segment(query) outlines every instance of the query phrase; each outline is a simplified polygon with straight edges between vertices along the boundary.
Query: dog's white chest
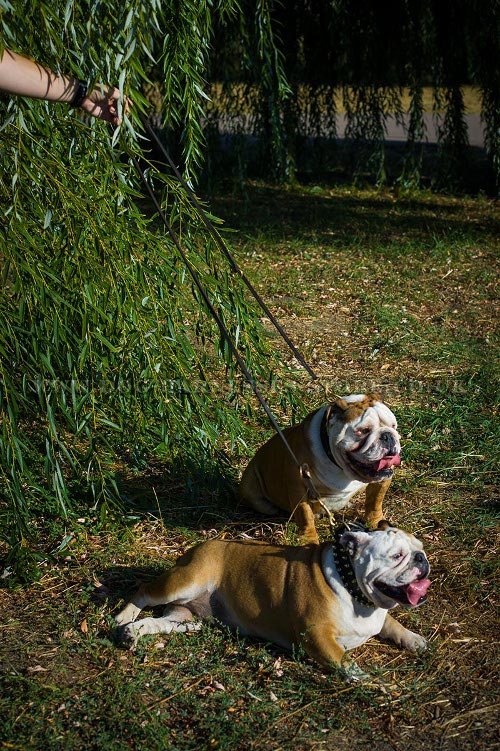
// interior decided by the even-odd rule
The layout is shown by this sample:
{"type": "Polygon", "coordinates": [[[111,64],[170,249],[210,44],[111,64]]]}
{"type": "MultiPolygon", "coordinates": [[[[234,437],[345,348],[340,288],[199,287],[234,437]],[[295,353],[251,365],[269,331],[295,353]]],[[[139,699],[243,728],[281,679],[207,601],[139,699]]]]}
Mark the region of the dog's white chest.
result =
{"type": "MultiPolygon", "coordinates": [[[[335,491],[331,491],[329,495],[322,497],[322,501],[330,511],[340,510],[349,504],[356,492],[365,486],[365,484],[357,481],[351,481],[345,488],[335,491]]],[[[320,473],[318,473],[320,479],[324,484],[327,479],[331,482],[330,477],[322,477],[320,473]]]]}
{"type": "Polygon", "coordinates": [[[357,491],[365,487],[366,483],[353,479],[341,468],[335,465],[325,454],[321,444],[320,435],[320,426],[326,408],[322,408],[313,418],[309,438],[315,462],[311,468],[314,478],[319,485],[329,489],[322,494],[321,501],[332,511],[339,510],[346,506],[357,491]]]}
{"type": "MultiPolygon", "coordinates": [[[[377,609],[367,616],[353,614],[352,619],[348,618],[345,622],[342,631],[335,639],[341,647],[346,650],[351,650],[362,645],[371,637],[381,632],[386,616],[386,611],[377,609]]],[[[369,609],[365,608],[366,612],[369,609]]]]}

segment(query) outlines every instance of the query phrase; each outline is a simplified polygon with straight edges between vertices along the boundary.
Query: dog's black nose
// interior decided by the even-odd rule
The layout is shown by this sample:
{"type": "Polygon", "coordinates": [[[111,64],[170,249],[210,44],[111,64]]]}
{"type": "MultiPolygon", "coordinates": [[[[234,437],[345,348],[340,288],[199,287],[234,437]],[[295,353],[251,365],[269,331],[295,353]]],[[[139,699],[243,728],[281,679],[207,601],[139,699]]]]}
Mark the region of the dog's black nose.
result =
{"type": "Polygon", "coordinates": [[[396,448],[396,443],[393,434],[389,432],[383,432],[380,436],[380,442],[387,448],[389,453],[395,452],[396,448]]]}
{"type": "Polygon", "coordinates": [[[416,552],[414,556],[414,559],[415,563],[425,563],[426,561],[426,557],[424,553],[422,552],[416,552]]]}

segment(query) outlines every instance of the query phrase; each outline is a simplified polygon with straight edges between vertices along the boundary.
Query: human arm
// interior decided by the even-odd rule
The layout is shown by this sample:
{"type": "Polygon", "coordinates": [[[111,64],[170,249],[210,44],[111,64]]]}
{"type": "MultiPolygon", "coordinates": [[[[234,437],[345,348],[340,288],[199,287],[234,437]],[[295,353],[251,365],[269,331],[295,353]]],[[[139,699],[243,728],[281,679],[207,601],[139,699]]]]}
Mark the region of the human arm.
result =
{"type": "MultiPolygon", "coordinates": [[[[34,61],[9,50],[5,49],[3,54],[0,58],[0,89],[19,96],[41,99],[53,102],[74,103],[75,95],[81,90],[80,81],[76,78],[58,74],[34,61]]],[[[80,106],[84,111],[93,116],[110,122],[117,126],[120,122],[117,109],[117,103],[121,93],[113,86],[98,86],[84,95],[82,100],[75,106],[80,106]]],[[[124,109],[126,113],[129,109],[129,101],[124,97],[124,109]]]]}

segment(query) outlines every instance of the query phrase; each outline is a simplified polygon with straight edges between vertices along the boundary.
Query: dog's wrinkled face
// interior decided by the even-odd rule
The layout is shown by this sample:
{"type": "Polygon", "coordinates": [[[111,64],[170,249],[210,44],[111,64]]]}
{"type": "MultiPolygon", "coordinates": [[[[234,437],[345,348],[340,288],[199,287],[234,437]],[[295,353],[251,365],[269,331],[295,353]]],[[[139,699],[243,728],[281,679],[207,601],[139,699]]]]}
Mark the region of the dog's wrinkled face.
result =
{"type": "Polygon", "coordinates": [[[395,467],[401,463],[400,454],[401,448],[396,419],[392,412],[382,401],[378,394],[351,395],[339,400],[330,406],[327,415],[327,429],[332,455],[355,479],[366,483],[380,481],[391,478],[395,467]]]}
{"type": "Polygon", "coordinates": [[[411,535],[399,529],[390,527],[386,529],[369,532],[363,531],[349,531],[344,533],[340,540],[341,545],[347,548],[359,587],[367,597],[379,607],[389,609],[399,604],[412,608],[422,604],[425,600],[430,581],[426,578],[431,570],[421,542],[411,535]]]}

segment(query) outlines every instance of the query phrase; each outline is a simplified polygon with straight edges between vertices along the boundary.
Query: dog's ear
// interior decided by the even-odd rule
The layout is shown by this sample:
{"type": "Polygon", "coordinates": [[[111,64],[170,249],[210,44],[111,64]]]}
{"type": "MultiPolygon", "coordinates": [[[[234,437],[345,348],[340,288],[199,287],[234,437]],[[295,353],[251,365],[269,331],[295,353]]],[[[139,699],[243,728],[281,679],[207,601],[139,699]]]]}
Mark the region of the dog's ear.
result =
{"type": "Polygon", "coordinates": [[[377,392],[373,392],[369,394],[368,393],[367,398],[372,402],[370,403],[379,402],[384,403],[383,397],[377,392]]]}
{"type": "Polygon", "coordinates": [[[340,398],[328,406],[325,415],[326,423],[334,416],[343,416],[344,412],[348,409],[349,405],[344,399],[340,398]]]}
{"type": "Polygon", "coordinates": [[[353,558],[362,550],[369,541],[371,537],[369,533],[361,531],[345,531],[340,538],[340,543],[347,551],[349,555],[353,558]]]}

